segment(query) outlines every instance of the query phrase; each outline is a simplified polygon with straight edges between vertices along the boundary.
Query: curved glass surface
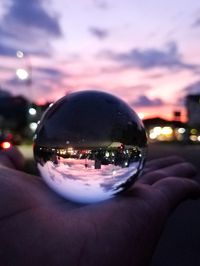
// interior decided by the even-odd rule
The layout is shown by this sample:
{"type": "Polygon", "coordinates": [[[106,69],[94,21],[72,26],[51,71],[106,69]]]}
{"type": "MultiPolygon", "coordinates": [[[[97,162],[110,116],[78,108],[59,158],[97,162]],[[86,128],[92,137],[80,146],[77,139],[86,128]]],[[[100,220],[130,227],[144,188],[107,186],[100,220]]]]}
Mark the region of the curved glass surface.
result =
{"type": "Polygon", "coordinates": [[[34,140],[34,155],[40,172],[46,183],[55,191],[62,196],[70,200],[82,203],[92,203],[108,199],[121,192],[129,188],[134,182],[141,171],[144,165],[146,154],[147,141],[145,131],[142,123],[132,109],[125,103],[116,97],[106,93],[94,91],[85,91],[71,94],[61,99],[48,109],[41,121],[36,132],[34,140]]]}

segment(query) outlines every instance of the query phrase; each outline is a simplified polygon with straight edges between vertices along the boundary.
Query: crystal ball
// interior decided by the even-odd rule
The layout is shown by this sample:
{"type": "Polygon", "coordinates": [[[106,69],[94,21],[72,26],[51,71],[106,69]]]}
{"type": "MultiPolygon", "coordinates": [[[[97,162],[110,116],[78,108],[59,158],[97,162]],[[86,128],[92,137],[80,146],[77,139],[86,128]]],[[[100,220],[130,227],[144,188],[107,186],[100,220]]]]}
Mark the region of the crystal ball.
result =
{"type": "Polygon", "coordinates": [[[143,169],[145,161],[147,145],[146,133],[143,124],[131,107],[117,97],[107,93],[98,91],[84,91],[70,94],[60,99],[47,109],[42,118],[39,124],[34,137],[34,157],[42,177],[49,187],[63,197],[69,200],[81,203],[92,203],[102,201],[113,197],[121,193],[131,187],[143,169]]]}

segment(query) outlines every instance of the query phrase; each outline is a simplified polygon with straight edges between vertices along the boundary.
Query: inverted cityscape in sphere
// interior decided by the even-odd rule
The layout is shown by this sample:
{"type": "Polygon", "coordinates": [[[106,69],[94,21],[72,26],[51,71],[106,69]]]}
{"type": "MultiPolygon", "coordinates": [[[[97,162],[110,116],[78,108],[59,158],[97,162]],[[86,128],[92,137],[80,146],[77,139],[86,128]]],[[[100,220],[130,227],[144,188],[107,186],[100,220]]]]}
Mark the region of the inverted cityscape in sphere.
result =
{"type": "Polygon", "coordinates": [[[60,99],[49,108],[44,115],[37,129],[34,139],[34,156],[39,170],[46,183],[56,192],[63,197],[69,200],[81,203],[92,203],[102,201],[110,198],[121,193],[131,187],[141,172],[144,166],[146,155],[147,143],[146,134],[142,123],[135,112],[126,103],[114,96],[103,92],[95,91],[84,91],[70,94],[60,99]]]}

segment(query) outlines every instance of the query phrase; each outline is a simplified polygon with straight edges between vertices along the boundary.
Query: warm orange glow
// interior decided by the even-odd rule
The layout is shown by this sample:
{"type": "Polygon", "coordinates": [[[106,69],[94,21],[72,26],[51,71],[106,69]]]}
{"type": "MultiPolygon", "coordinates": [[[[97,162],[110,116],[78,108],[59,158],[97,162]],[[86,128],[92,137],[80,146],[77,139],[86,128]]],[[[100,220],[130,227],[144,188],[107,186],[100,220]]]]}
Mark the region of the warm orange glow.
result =
{"type": "Polygon", "coordinates": [[[171,127],[167,126],[163,127],[157,127],[159,126],[152,128],[149,133],[149,138],[152,140],[165,141],[169,141],[173,140],[173,129],[171,127]]]}
{"type": "MultiPolygon", "coordinates": [[[[174,109],[173,106],[167,105],[163,106],[153,107],[139,107],[135,108],[135,111],[137,111],[137,113],[142,113],[144,114],[144,118],[142,119],[149,119],[153,118],[158,117],[171,121],[172,120],[174,120],[173,113],[174,109]]],[[[183,108],[179,108],[181,111],[181,119],[180,117],[181,122],[185,122],[187,121],[187,117],[186,110],[183,108]]]]}
{"type": "Polygon", "coordinates": [[[9,149],[11,147],[11,143],[9,142],[5,142],[7,141],[1,143],[1,147],[4,149],[9,149]]]}

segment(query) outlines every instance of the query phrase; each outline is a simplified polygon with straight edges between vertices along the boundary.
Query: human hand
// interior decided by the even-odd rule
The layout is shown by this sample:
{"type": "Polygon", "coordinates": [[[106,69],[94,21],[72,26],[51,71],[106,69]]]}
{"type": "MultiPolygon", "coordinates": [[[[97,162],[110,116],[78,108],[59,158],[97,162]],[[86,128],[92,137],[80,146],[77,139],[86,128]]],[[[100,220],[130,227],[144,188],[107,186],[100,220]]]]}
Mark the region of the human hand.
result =
{"type": "Polygon", "coordinates": [[[79,265],[96,266],[113,265],[117,266],[124,265],[142,266],[149,264],[157,242],[159,238],[166,220],[172,210],[184,199],[199,197],[200,193],[200,186],[190,178],[195,175],[195,170],[191,165],[176,157],[170,157],[152,161],[147,163],[144,173],[131,189],[122,195],[107,201],[93,205],[79,205],[62,199],[47,187],[39,177],[30,175],[12,168],[20,168],[23,164],[23,159],[16,150],[12,149],[6,153],[0,152],[0,234],[1,238],[0,245],[0,265],[28,266],[35,265],[79,265]]]}

